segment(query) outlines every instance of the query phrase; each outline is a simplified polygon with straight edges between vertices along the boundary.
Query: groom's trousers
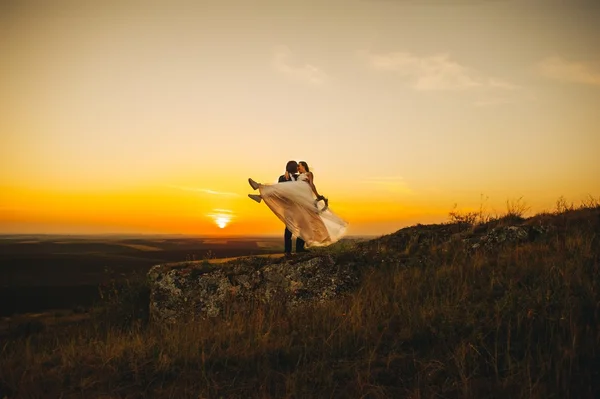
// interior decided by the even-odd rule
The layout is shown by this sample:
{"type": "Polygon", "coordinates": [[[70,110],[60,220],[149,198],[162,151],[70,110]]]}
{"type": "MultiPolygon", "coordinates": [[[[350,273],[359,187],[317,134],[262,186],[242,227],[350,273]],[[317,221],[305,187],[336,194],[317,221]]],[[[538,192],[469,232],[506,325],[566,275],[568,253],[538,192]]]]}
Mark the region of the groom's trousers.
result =
{"type": "MultiPolygon", "coordinates": [[[[291,254],[292,250],[292,232],[288,229],[286,227],[284,234],[284,241],[285,253],[287,254],[291,254]]],[[[299,237],[297,237],[296,242],[296,252],[302,252],[306,249],[304,247],[306,242],[299,237]]]]}

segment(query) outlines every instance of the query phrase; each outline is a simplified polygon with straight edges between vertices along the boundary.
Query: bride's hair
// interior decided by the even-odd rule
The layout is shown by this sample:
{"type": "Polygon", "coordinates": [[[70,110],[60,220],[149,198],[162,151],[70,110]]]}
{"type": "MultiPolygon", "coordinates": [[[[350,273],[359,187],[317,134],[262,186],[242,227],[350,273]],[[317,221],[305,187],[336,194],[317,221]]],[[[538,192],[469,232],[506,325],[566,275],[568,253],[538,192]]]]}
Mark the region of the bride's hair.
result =
{"type": "Polygon", "coordinates": [[[310,170],[308,164],[304,161],[300,161],[299,164],[303,165],[304,169],[305,167],[306,172],[310,172],[310,170]]]}

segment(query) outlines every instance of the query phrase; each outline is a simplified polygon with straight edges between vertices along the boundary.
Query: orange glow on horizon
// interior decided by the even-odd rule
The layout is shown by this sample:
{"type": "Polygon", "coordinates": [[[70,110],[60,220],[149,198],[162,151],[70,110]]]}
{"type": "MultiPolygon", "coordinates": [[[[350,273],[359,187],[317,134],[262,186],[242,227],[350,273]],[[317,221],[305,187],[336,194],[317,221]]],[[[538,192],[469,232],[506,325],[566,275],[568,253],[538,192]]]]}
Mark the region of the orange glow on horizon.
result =
{"type": "Polygon", "coordinates": [[[600,53],[595,38],[600,36],[596,9],[581,2],[558,2],[542,9],[522,2],[471,2],[459,8],[435,2],[371,1],[326,2],[291,0],[253,8],[246,2],[168,2],[146,6],[143,11],[128,2],[58,2],[61,6],[35,2],[16,2],[0,11],[0,49],[3,59],[0,86],[0,233],[92,233],[96,232],[165,233],[220,236],[282,234],[283,224],[263,205],[249,200],[248,176],[262,183],[275,183],[289,159],[308,161],[319,192],[329,198],[331,209],[349,222],[348,235],[386,234],[410,224],[444,222],[456,203],[461,210],[479,210],[482,193],[489,213],[503,213],[506,201],[522,197],[532,213],[553,209],[560,195],[577,204],[589,195],[600,197],[600,166],[596,149],[600,148],[600,53]],[[305,17],[312,18],[310,33],[306,30],[305,17]],[[405,16],[401,24],[393,15],[405,16]]]}
{"type": "MultiPolygon", "coordinates": [[[[135,190],[93,191],[41,190],[11,187],[2,187],[3,197],[0,206],[0,233],[78,233],[87,234],[97,232],[109,233],[182,234],[220,236],[275,235],[281,234],[283,226],[264,204],[257,204],[240,193],[228,192],[228,196],[215,194],[216,190],[188,190],[148,187],[135,190]]],[[[429,201],[378,197],[367,199],[332,196],[331,208],[350,223],[348,235],[387,234],[410,224],[443,222],[448,220],[448,212],[452,210],[451,201],[431,197],[429,201]]],[[[531,213],[552,209],[558,196],[548,201],[535,203],[524,201],[531,206],[531,213]]],[[[489,213],[504,211],[505,201],[487,202],[483,205],[489,213]]],[[[479,210],[480,204],[472,200],[470,205],[458,207],[465,211],[479,210]]]]}

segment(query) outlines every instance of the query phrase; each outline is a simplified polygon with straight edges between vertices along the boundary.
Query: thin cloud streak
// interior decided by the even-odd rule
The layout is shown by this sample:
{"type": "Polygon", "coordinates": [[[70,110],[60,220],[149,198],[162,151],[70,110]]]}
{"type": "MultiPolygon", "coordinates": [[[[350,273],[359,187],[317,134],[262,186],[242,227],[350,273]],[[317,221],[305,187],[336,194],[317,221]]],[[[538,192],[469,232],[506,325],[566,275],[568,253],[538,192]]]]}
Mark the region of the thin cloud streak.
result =
{"type": "Polygon", "coordinates": [[[206,214],[206,216],[215,218],[220,217],[231,219],[235,217],[234,212],[230,210],[217,209],[213,209],[213,212],[210,212],[206,214]]]}
{"type": "Polygon", "coordinates": [[[319,68],[309,63],[299,64],[293,63],[294,56],[291,50],[285,46],[280,46],[275,51],[272,62],[273,68],[280,73],[293,79],[313,85],[322,85],[327,79],[327,75],[319,68]]]}
{"type": "Polygon", "coordinates": [[[368,65],[373,69],[380,72],[394,73],[405,79],[408,85],[418,92],[457,92],[470,93],[478,97],[472,104],[477,107],[488,107],[519,103],[526,101],[535,101],[535,96],[522,86],[493,76],[488,76],[484,73],[462,64],[452,59],[449,54],[443,53],[427,56],[421,56],[408,52],[392,52],[383,54],[371,54],[363,53],[367,60],[368,65]]]}
{"type": "Polygon", "coordinates": [[[225,213],[229,213],[232,214],[233,212],[232,210],[217,208],[215,208],[214,211],[219,212],[225,213]]]}
{"type": "Polygon", "coordinates": [[[384,54],[366,54],[367,60],[370,67],[377,71],[393,72],[407,79],[411,87],[419,91],[462,91],[478,89],[518,90],[521,86],[493,77],[488,77],[472,68],[460,64],[452,59],[449,55],[444,53],[427,56],[419,56],[409,52],[392,52],[384,54]]]}
{"type": "Polygon", "coordinates": [[[538,71],[544,76],[551,79],[568,82],[584,84],[595,86],[600,86],[600,63],[589,63],[577,61],[570,61],[558,56],[551,57],[548,57],[538,63],[538,71]]]}
{"type": "Polygon", "coordinates": [[[192,187],[180,186],[168,186],[171,188],[180,189],[178,190],[193,192],[202,193],[211,195],[228,196],[239,196],[239,194],[230,192],[222,192],[214,190],[209,189],[192,187]]]}

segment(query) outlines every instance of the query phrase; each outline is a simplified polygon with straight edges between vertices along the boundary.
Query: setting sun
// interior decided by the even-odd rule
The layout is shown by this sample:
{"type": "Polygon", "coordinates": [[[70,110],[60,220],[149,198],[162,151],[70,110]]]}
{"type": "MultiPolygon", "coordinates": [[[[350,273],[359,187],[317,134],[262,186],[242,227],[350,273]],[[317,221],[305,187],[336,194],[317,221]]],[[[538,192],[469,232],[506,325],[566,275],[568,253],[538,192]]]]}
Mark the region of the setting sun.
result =
{"type": "Polygon", "coordinates": [[[227,218],[223,217],[218,217],[216,220],[217,225],[221,228],[224,228],[227,224],[230,221],[227,218]]]}
{"type": "Polygon", "coordinates": [[[211,213],[206,216],[208,216],[212,218],[218,227],[222,229],[226,227],[228,225],[231,220],[232,216],[232,211],[224,209],[215,209],[216,213],[211,213]]]}

